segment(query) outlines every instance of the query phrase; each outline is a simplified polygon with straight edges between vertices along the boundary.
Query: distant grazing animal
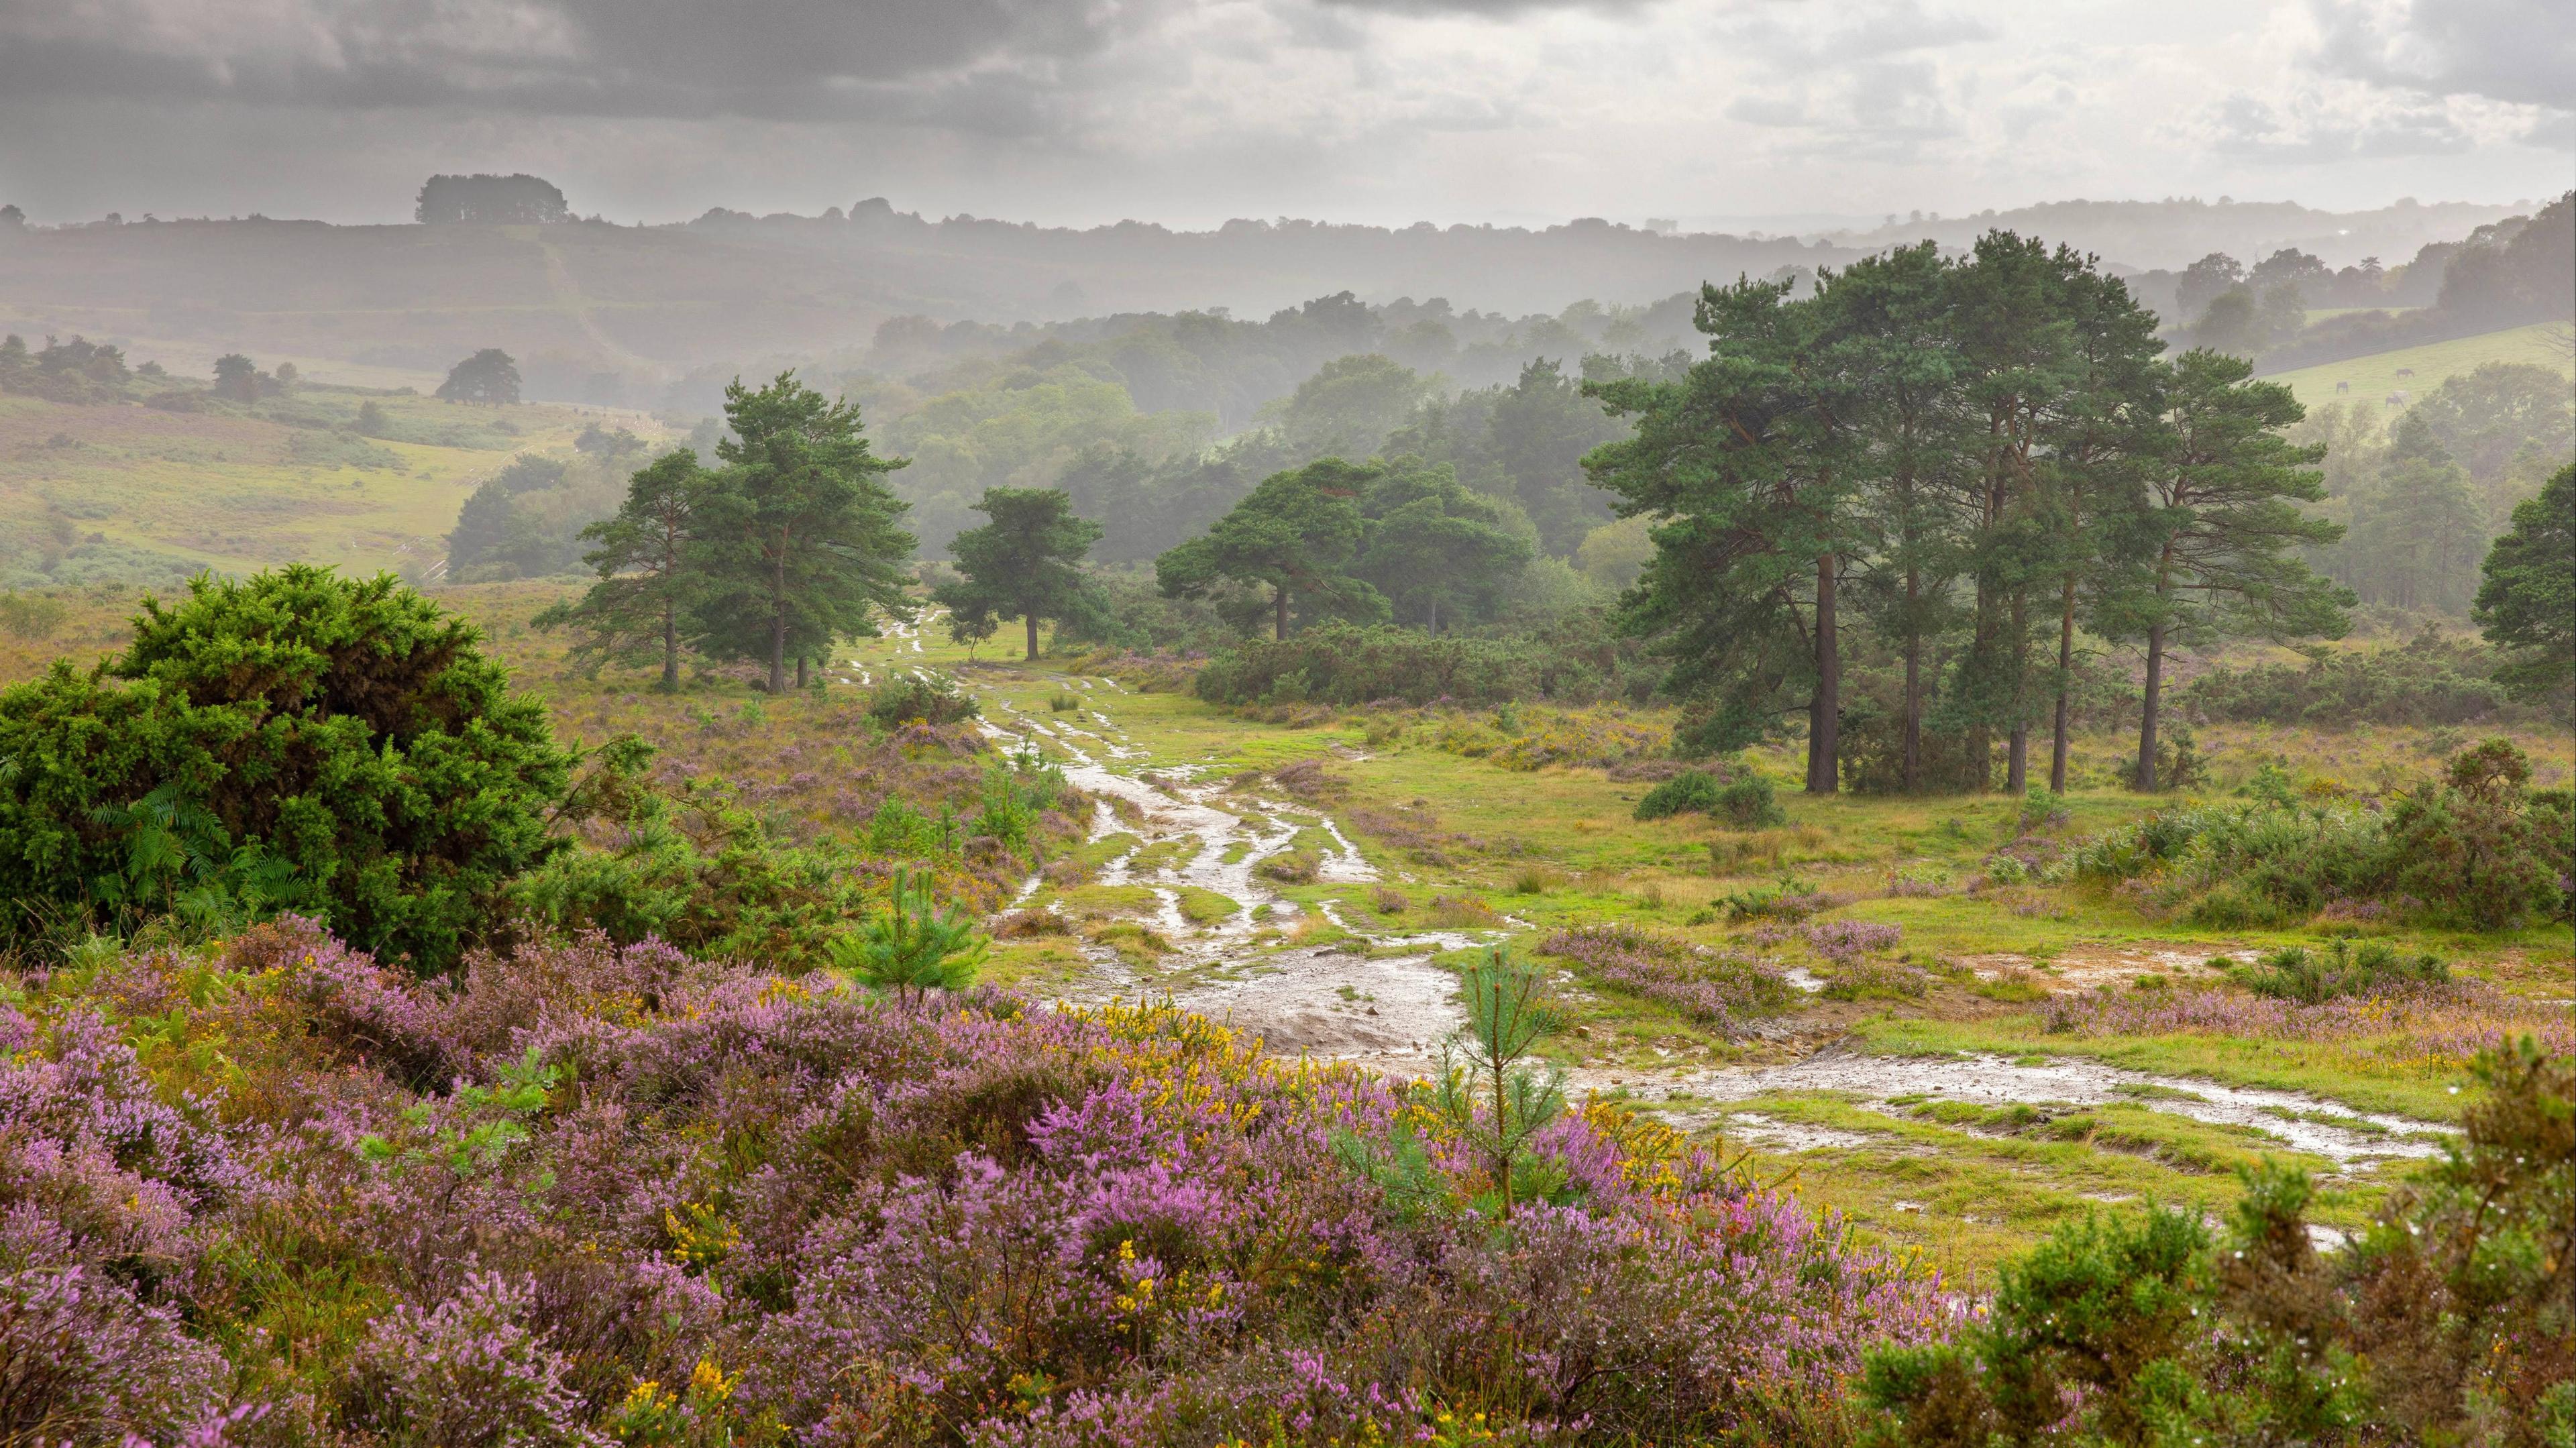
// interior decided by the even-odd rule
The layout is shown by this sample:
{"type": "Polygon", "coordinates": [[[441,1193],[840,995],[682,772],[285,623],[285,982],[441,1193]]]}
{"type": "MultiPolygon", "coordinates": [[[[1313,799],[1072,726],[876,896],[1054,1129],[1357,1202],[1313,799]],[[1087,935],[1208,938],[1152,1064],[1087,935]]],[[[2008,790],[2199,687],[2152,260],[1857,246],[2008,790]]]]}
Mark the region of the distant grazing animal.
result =
{"type": "Polygon", "coordinates": [[[2339,394],[2345,394],[2350,392],[2350,385],[2348,381],[2338,381],[2335,386],[2335,391],[2339,394]]]}
{"type": "Polygon", "coordinates": [[[2385,402],[2389,405],[2405,405],[2409,400],[2410,394],[2405,390],[2396,390],[2388,394],[2385,402]]]}
{"type": "Polygon", "coordinates": [[[2400,378],[2412,378],[2415,374],[2414,369],[2410,368],[2398,368],[2395,375],[2400,378]]]}

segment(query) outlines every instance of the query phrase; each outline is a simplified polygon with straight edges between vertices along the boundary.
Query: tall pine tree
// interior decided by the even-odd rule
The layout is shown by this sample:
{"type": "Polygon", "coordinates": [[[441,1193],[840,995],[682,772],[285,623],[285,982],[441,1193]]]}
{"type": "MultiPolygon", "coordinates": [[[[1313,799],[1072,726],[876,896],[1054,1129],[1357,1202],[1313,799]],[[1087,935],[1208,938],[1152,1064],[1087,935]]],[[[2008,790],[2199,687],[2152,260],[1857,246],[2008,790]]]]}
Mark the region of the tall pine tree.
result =
{"type": "Polygon", "coordinates": [[[791,370],[755,392],[736,381],[727,388],[725,410],[731,436],[716,446],[723,467],[700,505],[710,589],[693,614],[699,646],[720,657],[765,658],[772,693],[788,688],[787,663],[822,656],[836,638],[874,635],[876,613],[908,617],[905,567],[917,540],[900,525],[906,508],[884,481],[904,460],[879,458],[870,451],[856,403],[832,401],[796,380],[791,370]]]}

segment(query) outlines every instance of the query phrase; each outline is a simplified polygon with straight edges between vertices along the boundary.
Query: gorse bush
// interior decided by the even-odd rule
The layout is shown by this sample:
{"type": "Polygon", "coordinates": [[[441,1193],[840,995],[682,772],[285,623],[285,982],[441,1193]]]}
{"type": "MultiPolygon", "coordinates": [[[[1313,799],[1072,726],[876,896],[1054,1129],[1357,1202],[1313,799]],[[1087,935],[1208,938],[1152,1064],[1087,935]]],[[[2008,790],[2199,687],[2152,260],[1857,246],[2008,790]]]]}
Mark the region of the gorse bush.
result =
{"type": "Polygon", "coordinates": [[[1750,831],[1784,824],[1787,820],[1771,780],[1740,766],[1720,773],[1692,769],[1655,785],[1639,802],[1633,814],[1640,822],[1685,813],[1706,813],[1733,827],[1750,831]]]}
{"type": "Polygon", "coordinates": [[[945,676],[916,674],[891,678],[874,688],[868,707],[869,717],[882,727],[892,729],[918,722],[938,726],[962,722],[980,716],[980,705],[973,697],[960,693],[945,676]]]}
{"type": "Polygon", "coordinates": [[[2229,978],[2259,995],[2313,1004],[2341,997],[2368,997],[2419,985],[2441,984],[2450,980],[2448,970],[2438,958],[2426,953],[2409,958],[2384,941],[2365,941],[2356,948],[2349,940],[2338,939],[2319,951],[2300,946],[2283,947],[2253,965],[2230,968],[2229,978]]]}
{"type": "Polygon", "coordinates": [[[81,1334],[76,1384],[36,1388],[28,1442],[116,1443],[129,1428],[164,1442],[227,1408],[259,1412],[256,1443],[553,1444],[1112,1444],[1419,1441],[1449,1421],[1562,1444],[1709,1441],[1750,1430],[1776,1442],[1831,1421],[1869,1343],[1925,1341],[1951,1321],[1936,1280],[1725,1170],[1677,1135],[1606,1109],[1569,1112],[1512,1055],[1526,1039],[1508,969],[1487,1032],[1503,1057],[1504,1120],[1490,1120],[1492,1080],[1471,1072],[1449,1101],[1342,1066],[1272,1059],[1231,1031],[1165,1008],[1028,1011],[1012,998],[970,992],[912,1011],[818,973],[796,980],[593,939],[471,960],[454,982],[422,984],[290,921],[251,932],[218,956],[138,953],[52,976],[0,1016],[0,1344],[29,1340],[24,1302],[81,1334]],[[113,1284],[61,1311],[52,1281],[113,1284]],[[147,1016],[159,1043],[145,1056],[124,1040],[147,1016]]]}
{"type": "Polygon", "coordinates": [[[431,971],[445,968],[492,924],[505,882],[564,848],[546,820],[568,789],[574,757],[554,742],[541,704],[511,692],[503,667],[481,654],[478,631],[386,576],[360,581],[299,564],[237,582],[199,578],[175,607],[147,597],[126,651],[86,674],[60,662],[43,678],[0,691],[0,892],[17,905],[0,924],[0,939],[18,949],[172,918],[210,932],[285,906],[314,913],[366,948],[431,971]]]}
{"type": "Polygon", "coordinates": [[[2303,1217],[2311,1188],[2303,1174],[2275,1166],[2248,1173],[2232,1225],[2217,1242],[2195,1217],[2176,1211],[2085,1218],[2002,1271],[1989,1313],[1952,1341],[1874,1352],[1859,1395],[1875,1416],[1861,1440],[1879,1448],[1990,1448],[1990,1444],[2053,1441],[2130,1445],[2455,1443],[2537,1448],[2576,1437],[2576,1065],[2524,1043],[2479,1056],[2473,1070],[2488,1088],[2435,1168],[2389,1197],[2373,1227],[2342,1253],[2318,1254],[2303,1217]]]}
{"type": "Polygon", "coordinates": [[[2221,928],[2290,924],[2332,907],[2363,902],[2483,930],[2505,930],[2532,918],[2565,917],[2576,833],[2566,792],[2530,792],[2528,760],[2508,741],[2492,740],[2455,756],[2443,777],[2406,791],[2380,811],[2356,802],[2292,803],[2284,790],[2242,806],[2205,806],[2163,812],[2107,832],[2073,852],[2068,867],[2075,878],[2105,883],[2138,881],[2150,887],[2141,898],[2160,908],[2187,910],[2197,922],[2221,928]]]}

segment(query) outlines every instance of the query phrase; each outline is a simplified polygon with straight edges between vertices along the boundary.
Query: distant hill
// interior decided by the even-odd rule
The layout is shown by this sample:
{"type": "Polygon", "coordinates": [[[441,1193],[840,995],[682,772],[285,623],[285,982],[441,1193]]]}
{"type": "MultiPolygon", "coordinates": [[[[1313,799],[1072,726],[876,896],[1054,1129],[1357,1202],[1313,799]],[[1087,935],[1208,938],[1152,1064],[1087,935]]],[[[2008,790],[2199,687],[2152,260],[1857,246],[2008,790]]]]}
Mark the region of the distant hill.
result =
{"type": "Polygon", "coordinates": [[[2429,243],[2456,240],[2478,227],[2535,208],[2534,200],[2508,205],[2400,202],[2380,209],[2339,213],[2313,209],[2291,202],[2204,202],[2195,198],[2157,201],[2066,201],[1947,217],[1913,218],[1869,229],[1826,232],[1821,238],[1839,248],[1871,250],[1930,237],[1948,247],[1965,246],[1989,229],[2002,228],[2061,242],[2132,270],[2179,270],[2212,253],[2225,253],[2250,263],[2285,248],[2311,253],[2335,269],[2375,257],[2393,267],[2429,243]]]}
{"type": "Polygon", "coordinates": [[[847,216],[755,218],[721,211],[684,225],[629,229],[602,223],[348,227],[297,221],[180,221],[0,232],[0,329],[115,339],[137,353],[229,351],[326,359],[434,375],[479,346],[500,346],[519,357],[532,395],[605,403],[636,400],[695,366],[863,349],[891,316],[1016,323],[1142,311],[1226,310],[1254,316],[1348,290],[1367,300],[1447,297],[1458,307],[1554,312],[1579,299],[1645,304],[1715,279],[1844,260],[1857,253],[1795,240],[1663,235],[1594,220],[1547,228],[1383,228],[1239,221],[1206,233],[1133,223],[1074,232],[962,217],[928,222],[876,201],[847,216]]]}

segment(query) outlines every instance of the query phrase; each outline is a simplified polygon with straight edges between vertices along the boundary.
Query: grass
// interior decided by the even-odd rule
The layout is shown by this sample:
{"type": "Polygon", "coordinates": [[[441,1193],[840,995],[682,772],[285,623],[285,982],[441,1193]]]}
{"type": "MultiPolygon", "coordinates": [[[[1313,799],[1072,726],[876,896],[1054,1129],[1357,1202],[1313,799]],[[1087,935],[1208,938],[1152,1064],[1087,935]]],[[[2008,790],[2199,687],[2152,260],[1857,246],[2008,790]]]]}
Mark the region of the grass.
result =
{"type": "MultiPolygon", "coordinates": [[[[2379,1038],[2300,1040],[2051,1033],[2039,1008],[2049,996],[2156,974],[2174,987],[2229,989],[2203,959],[2315,938],[2303,931],[2217,931],[2157,920],[2067,886],[1962,889],[2018,825],[2019,803],[2002,797],[1813,799],[1795,791],[1799,760],[1790,747],[1754,751],[1750,762],[1779,784],[1788,823],[1748,836],[1695,816],[1639,823],[1630,816],[1646,785],[1588,766],[1522,770],[1437,747],[1435,727],[1352,713],[1300,728],[1248,720],[1183,695],[1121,688],[1050,662],[974,666],[937,630],[854,645],[842,664],[945,668],[986,697],[989,717],[1073,718],[1051,701],[1079,695],[1081,724],[1137,752],[1114,760],[1086,741],[1103,766],[1207,786],[1311,758],[1324,765],[1326,789],[1292,801],[1265,780],[1209,797],[1316,860],[1339,854],[1328,819],[1381,878],[1268,884],[1301,915],[1161,877],[1189,932],[1242,924],[1244,935],[1180,939],[1155,884],[1101,885],[1100,872],[1122,857],[1138,882],[1189,862],[1201,845],[1131,806],[1103,837],[1051,846],[1048,876],[1022,906],[1060,909],[1074,933],[997,941],[987,978],[1044,997],[1100,988],[1096,956],[1113,952],[1144,990],[1175,986],[1190,973],[1332,942],[1382,958],[1400,933],[1449,929],[1530,952],[1547,931],[1616,921],[1826,974],[1827,963],[1786,923],[1724,920],[1714,901],[1793,879],[1835,901],[1815,919],[1898,926],[1902,941],[1869,959],[1920,976],[1920,994],[1856,988],[1843,1000],[1801,994],[1790,1012],[1732,1037],[1668,1006],[1566,977],[1562,1027],[1545,1048],[1587,1090],[1628,1091],[1750,1154],[1749,1165],[1976,1282],[1996,1261],[2072,1214],[2150,1198],[2215,1212],[2234,1198],[2234,1167],[2283,1148],[2252,1130],[2204,1125],[2175,1113],[2177,1079],[2298,1091],[2313,1101],[2296,1110],[2347,1130],[2356,1111],[2437,1124],[2457,1120],[2460,1059],[2393,1055],[2379,1038]],[[1917,1104],[1888,1111],[1824,1091],[1777,1091],[1712,1107],[1691,1094],[1696,1074],[1779,1066],[1831,1044],[1859,1053],[2087,1058],[2154,1078],[2084,1111],[1917,1104]],[[1797,1151],[1756,1142],[1757,1118],[1825,1134],[1828,1143],[1797,1151]],[[1331,901],[1356,937],[1320,916],[1331,901]]],[[[526,626],[559,585],[443,589],[439,595],[486,626],[495,652],[549,703],[561,731],[592,744],[634,728],[684,750],[694,769],[797,785],[767,807],[796,829],[828,829],[841,779],[828,723],[857,696],[833,684],[822,699],[763,700],[722,675],[695,679],[678,696],[655,695],[630,676],[584,681],[563,668],[562,642],[526,626]]],[[[2301,778],[2409,779],[2435,768],[2443,741],[2429,730],[2205,726],[2197,732],[2219,798],[2274,760],[2301,778]]],[[[2495,938],[2408,927],[2388,933],[2401,950],[2430,950],[2510,997],[2563,999],[2571,932],[2559,925],[2495,938]]],[[[2108,734],[2079,736],[2062,838],[2086,836],[2176,801],[2134,797],[2115,783],[2131,741],[2108,734]]],[[[120,644],[126,595],[80,596],[52,639],[0,639],[0,678],[26,677],[56,652],[86,657],[120,644]]],[[[2353,1226],[2391,1176],[2388,1168],[2329,1182],[2321,1222],[2353,1226]]],[[[2569,740],[2516,730],[2545,784],[2571,777],[2569,740]]],[[[1642,728],[1670,721],[1641,709],[1642,728]]]]}
{"type": "Polygon", "coordinates": [[[2564,374],[2570,370],[2567,358],[2549,345],[2555,324],[2541,323],[2365,356],[2274,374],[2265,379],[2288,385],[2303,404],[2312,409],[2334,401],[2370,401],[2385,407],[2388,394],[2402,389],[2418,400],[2440,386],[2446,378],[2469,372],[2490,361],[2538,364],[2564,374]],[[2337,382],[2350,383],[2349,393],[2336,393],[2337,382]],[[2400,369],[2412,369],[2411,377],[2398,377],[2400,369]]]}
{"type": "MultiPolygon", "coordinates": [[[[597,412],[542,404],[495,410],[458,408],[423,397],[363,397],[354,391],[312,387],[251,413],[176,413],[138,406],[74,407],[21,396],[0,396],[0,539],[0,570],[23,584],[150,578],[166,589],[200,567],[239,573],[291,560],[330,563],[356,573],[392,570],[421,577],[440,559],[464,498],[520,450],[564,453],[597,412]],[[350,423],[365,400],[385,411],[393,440],[357,437],[328,425],[350,423]]],[[[657,439],[663,430],[640,416],[621,414],[610,421],[657,439]]]]}

